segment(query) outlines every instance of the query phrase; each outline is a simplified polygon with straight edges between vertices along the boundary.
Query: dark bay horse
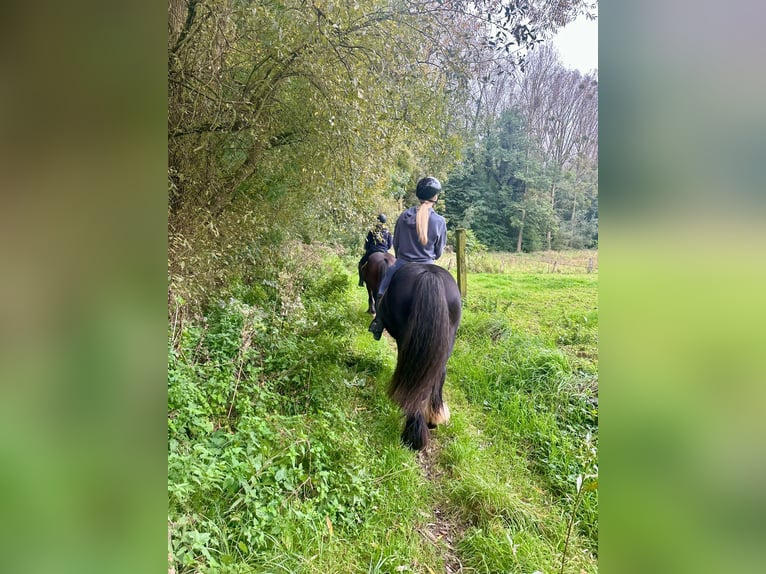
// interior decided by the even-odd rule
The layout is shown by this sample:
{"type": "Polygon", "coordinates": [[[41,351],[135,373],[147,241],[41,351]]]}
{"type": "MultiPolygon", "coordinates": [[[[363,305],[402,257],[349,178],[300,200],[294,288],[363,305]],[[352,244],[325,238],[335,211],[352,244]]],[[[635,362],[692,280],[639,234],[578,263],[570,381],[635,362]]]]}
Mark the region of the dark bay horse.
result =
{"type": "Polygon", "coordinates": [[[396,262],[396,258],[391,253],[373,252],[369,257],[365,265],[362,270],[362,276],[368,291],[368,313],[375,314],[378,288],[384,277],[388,268],[396,262]]]}
{"type": "Polygon", "coordinates": [[[452,352],[456,333],[461,317],[461,295],[452,274],[436,264],[407,263],[396,271],[380,304],[380,316],[384,326],[397,342],[397,363],[389,388],[389,397],[401,407],[407,419],[401,439],[405,445],[415,450],[423,449],[429,441],[429,428],[448,422],[450,413],[441,396],[446,374],[446,363],[452,352]]]}

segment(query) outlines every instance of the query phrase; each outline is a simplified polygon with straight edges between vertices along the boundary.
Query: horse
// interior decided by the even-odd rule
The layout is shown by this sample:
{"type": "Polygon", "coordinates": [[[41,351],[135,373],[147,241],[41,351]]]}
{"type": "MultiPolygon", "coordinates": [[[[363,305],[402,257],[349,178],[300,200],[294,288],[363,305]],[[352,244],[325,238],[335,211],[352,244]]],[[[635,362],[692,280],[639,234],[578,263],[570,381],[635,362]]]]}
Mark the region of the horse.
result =
{"type": "Polygon", "coordinates": [[[380,284],[385,276],[387,269],[396,262],[396,258],[391,254],[387,252],[373,252],[369,257],[362,270],[362,276],[368,291],[368,308],[367,313],[374,315],[378,298],[377,293],[380,284]]]}
{"type": "Polygon", "coordinates": [[[403,410],[406,420],[401,437],[403,444],[416,451],[427,446],[431,429],[449,421],[450,411],[442,397],[442,391],[446,376],[446,364],[452,352],[462,312],[461,296],[455,280],[447,270],[435,264],[407,263],[395,272],[388,288],[380,302],[379,314],[385,328],[397,343],[397,363],[389,386],[388,395],[403,410]]]}

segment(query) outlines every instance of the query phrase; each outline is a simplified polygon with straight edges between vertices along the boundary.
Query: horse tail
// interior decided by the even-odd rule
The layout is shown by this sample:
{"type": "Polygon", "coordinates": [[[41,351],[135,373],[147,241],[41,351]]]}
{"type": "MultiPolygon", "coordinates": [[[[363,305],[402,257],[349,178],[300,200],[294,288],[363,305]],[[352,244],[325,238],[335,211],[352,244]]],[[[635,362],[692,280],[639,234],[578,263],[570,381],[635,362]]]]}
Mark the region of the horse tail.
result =
{"type": "Polygon", "coordinates": [[[450,319],[444,284],[439,276],[428,266],[423,269],[415,281],[412,293],[412,301],[408,327],[398,341],[398,360],[389,390],[389,395],[393,401],[399,404],[407,417],[405,432],[408,436],[403,435],[403,440],[407,445],[409,437],[416,450],[425,446],[428,434],[422,412],[426,400],[430,400],[435,385],[440,384],[444,366],[450,354],[450,319]],[[415,437],[425,437],[425,441],[415,437]]]}

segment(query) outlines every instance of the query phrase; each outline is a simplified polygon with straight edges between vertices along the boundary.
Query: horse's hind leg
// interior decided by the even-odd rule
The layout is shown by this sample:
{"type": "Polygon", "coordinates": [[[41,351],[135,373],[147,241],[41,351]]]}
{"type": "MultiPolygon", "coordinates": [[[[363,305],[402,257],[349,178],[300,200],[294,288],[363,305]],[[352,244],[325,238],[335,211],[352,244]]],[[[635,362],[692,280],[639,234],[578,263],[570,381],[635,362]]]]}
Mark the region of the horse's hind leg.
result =
{"type": "Polygon", "coordinates": [[[448,406],[443,401],[442,391],[446,377],[446,366],[442,371],[439,382],[433,387],[431,396],[429,398],[426,407],[426,418],[429,428],[434,428],[440,424],[446,424],[450,418],[450,411],[448,406]]]}
{"type": "Polygon", "coordinates": [[[427,445],[429,437],[429,432],[422,412],[420,411],[407,416],[404,429],[401,436],[402,443],[406,446],[414,450],[420,450],[427,445]]]}
{"type": "Polygon", "coordinates": [[[375,303],[374,299],[373,292],[369,285],[368,286],[368,308],[367,313],[374,315],[375,313],[375,303]]]}

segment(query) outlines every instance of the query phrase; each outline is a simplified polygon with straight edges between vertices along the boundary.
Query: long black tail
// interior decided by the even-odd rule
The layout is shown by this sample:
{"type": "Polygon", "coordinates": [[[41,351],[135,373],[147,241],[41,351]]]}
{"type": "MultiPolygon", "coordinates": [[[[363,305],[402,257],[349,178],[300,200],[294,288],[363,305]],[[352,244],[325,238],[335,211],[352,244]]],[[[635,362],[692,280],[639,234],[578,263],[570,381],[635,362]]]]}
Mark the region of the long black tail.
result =
{"type": "Polygon", "coordinates": [[[428,440],[428,430],[422,412],[426,400],[430,400],[434,386],[440,384],[442,373],[450,352],[450,320],[444,285],[441,279],[427,267],[416,280],[412,294],[412,304],[407,329],[398,341],[398,360],[389,391],[389,395],[393,401],[400,405],[407,418],[406,424],[402,439],[405,444],[417,450],[424,447],[428,440]]]}

